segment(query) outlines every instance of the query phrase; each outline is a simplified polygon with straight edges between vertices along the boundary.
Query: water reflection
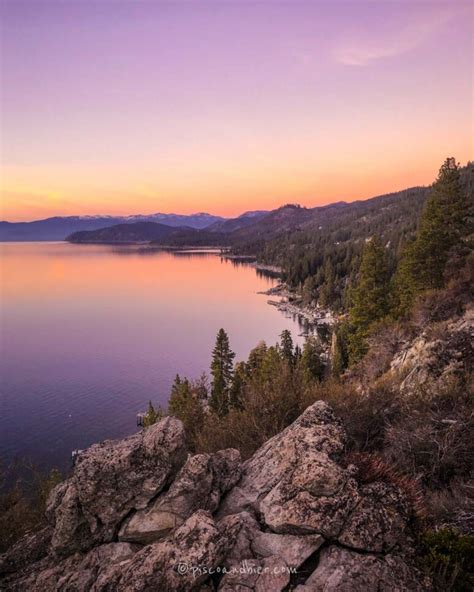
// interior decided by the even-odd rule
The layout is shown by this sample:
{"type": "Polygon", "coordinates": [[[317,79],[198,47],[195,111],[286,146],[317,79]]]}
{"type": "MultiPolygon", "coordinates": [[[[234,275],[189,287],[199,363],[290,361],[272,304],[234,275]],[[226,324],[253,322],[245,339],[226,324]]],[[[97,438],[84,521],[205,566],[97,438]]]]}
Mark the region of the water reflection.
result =
{"type": "Polygon", "coordinates": [[[0,367],[1,381],[0,410],[0,456],[7,459],[20,455],[47,466],[68,464],[71,451],[107,437],[120,437],[135,430],[135,413],[145,408],[149,399],[165,406],[173,378],[178,372],[195,378],[209,369],[210,357],[216,333],[221,326],[227,330],[238,359],[244,359],[260,340],[275,344],[282,329],[290,329],[296,342],[301,342],[302,323],[295,318],[288,318],[267,303],[268,297],[262,294],[275,284],[275,280],[248,264],[240,265],[224,259],[218,253],[198,251],[173,252],[134,246],[73,245],[66,243],[2,243],[0,249],[2,270],[0,367]]]}

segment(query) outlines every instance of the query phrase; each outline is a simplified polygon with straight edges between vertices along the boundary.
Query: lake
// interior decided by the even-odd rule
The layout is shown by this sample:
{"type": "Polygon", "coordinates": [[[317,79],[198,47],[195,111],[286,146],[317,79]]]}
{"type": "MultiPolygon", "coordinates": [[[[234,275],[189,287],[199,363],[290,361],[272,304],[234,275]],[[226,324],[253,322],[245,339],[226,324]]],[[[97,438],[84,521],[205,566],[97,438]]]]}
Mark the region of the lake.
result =
{"type": "Polygon", "coordinates": [[[224,260],[216,253],[188,252],[172,253],[129,246],[120,247],[55,243],[1,243],[1,328],[0,457],[5,464],[15,457],[26,458],[44,468],[57,467],[64,469],[70,465],[71,451],[104,439],[123,436],[136,431],[136,413],[145,410],[150,399],[156,404],[166,405],[176,372],[194,379],[209,368],[211,352],[218,328],[225,327],[237,359],[244,359],[260,339],[273,344],[283,329],[290,329],[296,342],[301,331],[296,321],[285,316],[267,303],[268,297],[257,293],[271,287],[276,280],[258,274],[253,267],[224,260]]]}

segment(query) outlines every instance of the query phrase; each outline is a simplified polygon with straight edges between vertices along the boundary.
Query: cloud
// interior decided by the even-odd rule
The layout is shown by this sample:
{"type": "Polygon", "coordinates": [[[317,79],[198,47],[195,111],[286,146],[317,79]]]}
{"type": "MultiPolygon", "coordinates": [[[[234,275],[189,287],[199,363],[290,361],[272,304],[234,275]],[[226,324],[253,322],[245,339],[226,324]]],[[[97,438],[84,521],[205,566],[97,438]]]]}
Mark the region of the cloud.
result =
{"type": "Polygon", "coordinates": [[[378,32],[375,37],[370,38],[368,33],[364,39],[358,38],[343,41],[338,46],[334,48],[333,55],[337,62],[349,66],[365,66],[376,60],[398,56],[409,52],[421,45],[430,37],[439,30],[452,18],[453,14],[446,11],[441,11],[422,19],[415,19],[394,31],[386,31],[378,32]]]}

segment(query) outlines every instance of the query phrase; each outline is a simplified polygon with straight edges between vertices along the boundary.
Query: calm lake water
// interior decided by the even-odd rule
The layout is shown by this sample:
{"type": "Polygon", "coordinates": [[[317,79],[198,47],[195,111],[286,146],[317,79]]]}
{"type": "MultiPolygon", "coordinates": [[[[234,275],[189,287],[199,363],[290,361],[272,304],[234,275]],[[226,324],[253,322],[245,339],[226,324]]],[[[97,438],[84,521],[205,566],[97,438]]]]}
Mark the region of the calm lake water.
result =
{"type": "Polygon", "coordinates": [[[211,352],[218,329],[224,326],[230,337],[231,347],[242,360],[261,338],[273,344],[283,329],[290,329],[296,341],[301,330],[293,319],[286,318],[267,302],[268,296],[256,294],[273,286],[274,280],[258,275],[254,268],[221,260],[217,254],[149,252],[133,247],[74,245],[66,243],[2,243],[0,247],[1,263],[0,457],[6,463],[14,457],[27,458],[43,467],[68,468],[72,450],[106,438],[119,437],[136,431],[136,412],[146,409],[148,400],[165,405],[176,373],[197,377],[209,368],[211,352]]]}

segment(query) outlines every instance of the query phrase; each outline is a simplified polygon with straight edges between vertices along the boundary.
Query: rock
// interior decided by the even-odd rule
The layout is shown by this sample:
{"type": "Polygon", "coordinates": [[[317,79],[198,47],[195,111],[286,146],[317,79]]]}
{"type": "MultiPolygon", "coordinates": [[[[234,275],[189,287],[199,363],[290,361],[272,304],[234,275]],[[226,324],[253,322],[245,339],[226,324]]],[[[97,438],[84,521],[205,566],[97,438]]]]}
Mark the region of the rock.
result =
{"type": "Polygon", "coordinates": [[[379,553],[388,552],[404,538],[406,526],[410,519],[410,505],[401,490],[389,484],[378,482],[364,486],[361,491],[361,499],[345,524],[341,534],[337,537],[339,542],[355,549],[379,553]]]}
{"type": "Polygon", "coordinates": [[[31,592],[48,592],[58,590],[66,590],[70,592],[89,592],[95,588],[97,581],[104,580],[117,565],[123,568],[124,563],[132,558],[136,550],[133,546],[127,543],[109,543],[95,548],[84,555],[77,553],[57,562],[42,566],[41,570],[35,570],[31,573],[24,575],[17,581],[8,584],[6,589],[12,592],[23,592],[27,590],[31,592]]]}
{"type": "Polygon", "coordinates": [[[154,503],[144,510],[138,511],[124,524],[119,533],[119,540],[149,543],[165,535],[172,529],[180,525],[198,509],[203,509],[212,513],[217,509],[222,495],[234,485],[240,479],[240,453],[232,448],[212,455],[206,454],[201,454],[190,457],[177,476],[167,493],[158,497],[154,503]]]}
{"type": "Polygon", "coordinates": [[[71,478],[55,488],[49,497],[47,511],[51,527],[20,542],[0,559],[4,575],[0,588],[12,592],[54,592],[146,592],[154,590],[173,592],[196,590],[203,592],[278,592],[296,584],[293,570],[318,566],[298,589],[302,592],[423,590],[419,575],[406,558],[412,553],[410,527],[412,510],[405,494],[392,484],[378,481],[362,485],[355,480],[355,468],[344,461],[345,431],[327,404],[317,401],[282,433],[269,440],[242,466],[238,452],[231,449],[212,454],[197,454],[186,459],[182,423],[170,417],[128,439],[93,446],[79,457],[71,478]],[[322,546],[328,540],[332,546],[322,546]]]}
{"type": "Polygon", "coordinates": [[[248,512],[241,512],[243,513],[229,515],[221,519],[219,524],[222,529],[227,529],[233,533],[233,544],[228,553],[224,565],[226,567],[230,567],[240,562],[245,559],[255,559],[256,555],[252,548],[254,537],[261,533],[260,526],[254,515],[248,512]]]}
{"type": "Polygon", "coordinates": [[[383,557],[367,554],[361,554],[337,547],[332,546],[321,551],[319,564],[305,584],[296,588],[294,592],[398,592],[421,591],[426,589],[420,575],[412,567],[407,565],[400,557],[388,555],[383,557]]]}
{"type": "Polygon", "coordinates": [[[242,479],[224,499],[219,512],[219,516],[242,512],[250,509],[259,512],[261,502],[265,497],[285,476],[289,476],[304,459],[307,453],[320,453],[330,460],[339,458],[343,452],[345,440],[345,433],[341,424],[336,418],[328,405],[321,401],[312,405],[292,424],[281,433],[272,438],[259,449],[243,466],[242,479]]]}
{"type": "Polygon", "coordinates": [[[393,359],[391,363],[391,370],[404,376],[400,386],[400,391],[408,394],[416,389],[420,385],[427,385],[449,376],[461,376],[472,372],[474,356],[474,307],[470,304],[461,318],[439,324],[437,331],[433,335],[433,329],[426,331],[404,347],[393,359]]]}
{"type": "Polygon", "coordinates": [[[247,560],[233,567],[229,572],[224,575],[218,588],[218,592],[282,592],[290,582],[290,570],[284,561],[279,557],[273,556],[260,561],[256,560],[247,560]]]}
{"type": "Polygon", "coordinates": [[[251,544],[251,548],[255,555],[266,557],[277,556],[283,559],[288,567],[293,568],[299,568],[324,542],[323,536],[317,535],[308,535],[304,536],[286,535],[281,535],[268,532],[256,533],[251,544]]]}
{"type": "Polygon", "coordinates": [[[233,542],[233,533],[231,529],[219,529],[209,513],[200,510],[194,514],[167,539],[147,546],[137,553],[131,562],[104,586],[92,588],[94,592],[110,592],[118,590],[122,592],[157,590],[180,592],[197,588],[209,578],[209,571],[221,566],[226,555],[233,542]]]}
{"type": "Polygon", "coordinates": [[[185,436],[182,423],[175,418],[167,417],[149,428],[126,439],[95,444],[78,457],[72,477],[58,486],[51,496],[47,511],[54,528],[52,546],[56,553],[64,555],[112,540],[122,520],[133,510],[145,508],[148,502],[159,493],[164,486],[170,482],[186,459],[185,436]]]}
{"type": "Polygon", "coordinates": [[[309,449],[297,459],[297,463],[284,474],[278,484],[261,500],[259,509],[266,524],[275,532],[297,534],[316,533],[328,538],[337,538],[347,518],[360,500],[357,485],[350,472],[334,462],[324,453],[309,449]]]}
{"type": "Polygon", "coordinates": [[[222,502],[219,516],[248,509],[254,512],[262,523],[274,533],[290,535],[317,535],[361,550],[375,552],[387,551],[405,539],[404,531],[409,519],[408,502],[401,491],[386,484],[376,484],[360,488],[354,478],[353,466],[345,468],[341,462],[346,433],[326,403],[318,402],[309,407],[290,427],[270,440],[244,464],[242,478],[222,502]]]}
{"type": "Polygon", "coordinates": [[[29,534],[24,537],[13,546],[4,554],[0,556],[0,575],[22,570],[27,565],[38,561],[47,555],[52,535],[52,530],[49,526],[37,532],[29,534]]]}

